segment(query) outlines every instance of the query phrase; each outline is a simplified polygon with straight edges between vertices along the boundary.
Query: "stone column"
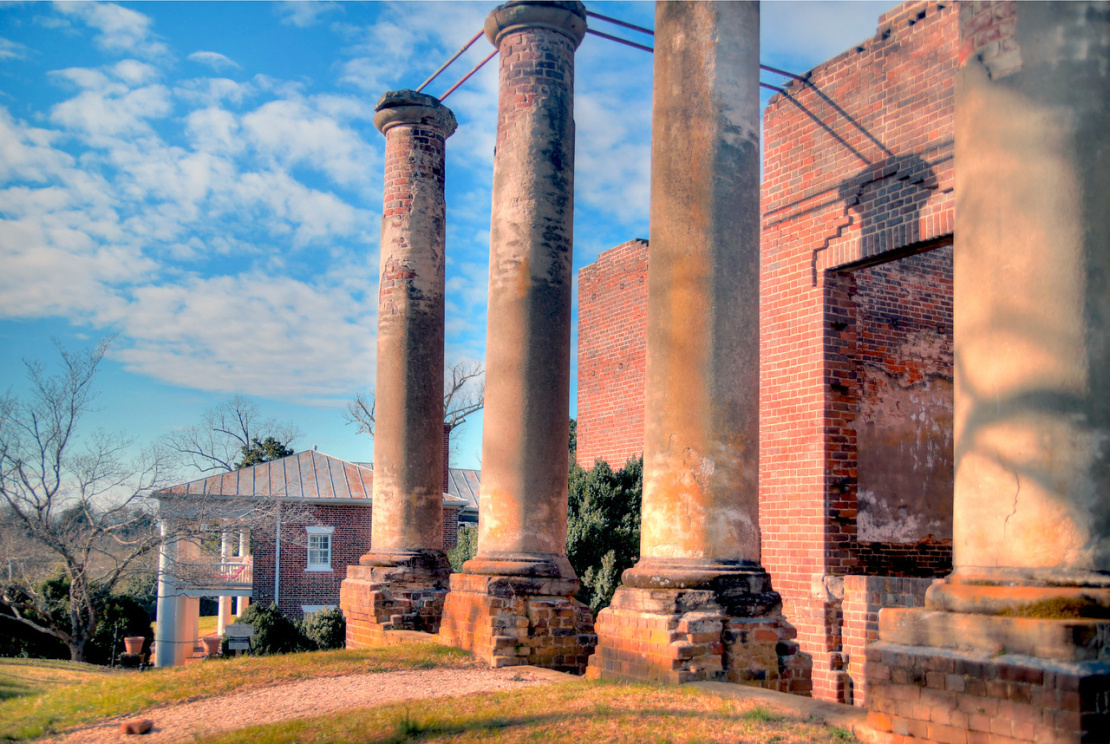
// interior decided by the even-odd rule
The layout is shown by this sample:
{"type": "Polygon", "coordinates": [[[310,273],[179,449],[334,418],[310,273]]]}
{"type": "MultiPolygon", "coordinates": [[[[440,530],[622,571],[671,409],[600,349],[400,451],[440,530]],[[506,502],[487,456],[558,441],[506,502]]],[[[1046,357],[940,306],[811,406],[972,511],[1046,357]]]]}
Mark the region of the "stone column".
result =
{"type": "Polygon", "coordinates": [[[341,606],[347,616],[347,646],[384,642],[384,630],[416,630],[434,633],[438,628],[450,568],[442,549],[442,496],[445,221],[445,142],[457,126],[452,112],[431,96],[406,90],[385,93],[376,108],[375,124],[386,137],[385,183],[382,228],[375,411],[373,520],[370,552],[349,569],[341,590],[341,606]]]}
{"type": "MultiPolygon", "coordinates": [[[[880,642],[868,650],[867,699],[873,727],[940,740],[926,721],[950,717],[960,702],[981,713],[981,724],[1001,738],[1050,742],[1110,740],[1110,621],[1110,423],[1110,114],[1110,3],[963,3],[960,8],[961,46],[956,88],[955,367],[954,572],[929,589],[926,610],[884,610],[880,617],[880,642]],[[922,669],[950,672],[938,688],[922,669]],[[898,702],[920,695],[911,710],[898,702]],[[978,684],[963,683],[969,673],[978,684]]],[[[952,725],[969,728],[966,714],[952,725]]]]}
{"type": "MultiPolygon", "coordinates": [[[[218,601],[217,634],[223,636],[226,625],[231,622],[232,612],[232,596],[219,596],[218,601]]],[[[228,531],[224,530],[221,534],[221,539],[220,560],[225,566],[230,562],[231,554],[231,546],[230,535],[228,531]]]]}
{"type": "Polygon", "coordinates": [[[474,651],[499,666],[522,663],[581,670],[594,640],[589,612],[572,598],[580,585],[564,553],[566,543],[572,259],[574,139],[573,104],[574,53],[586,30],[585,7],[579,2],[531,2],[524,0],[499,5],[486,19],[486,36],[500,51],[497,146],[494,164],[486,378],[478,554],[452,580],[441,633],[448,642],[474,651]],[[558,625],[578,631],[576,642],[566,645],[552,632],[558,625]]]}
{"type": "Polygon", "coordinates": [[[610,679],[652,679],[675,682],[723,678],[794,690],[788,668],[794,648],[779,615],[780,601],[759,561],[758,452],[760,179],[759,174],[759,3],[656,2],[645,412],[644,473],[640,562],[626,573],[611,606],[598,615],[599,652],[591,659],[590,675],[610,679]]]}

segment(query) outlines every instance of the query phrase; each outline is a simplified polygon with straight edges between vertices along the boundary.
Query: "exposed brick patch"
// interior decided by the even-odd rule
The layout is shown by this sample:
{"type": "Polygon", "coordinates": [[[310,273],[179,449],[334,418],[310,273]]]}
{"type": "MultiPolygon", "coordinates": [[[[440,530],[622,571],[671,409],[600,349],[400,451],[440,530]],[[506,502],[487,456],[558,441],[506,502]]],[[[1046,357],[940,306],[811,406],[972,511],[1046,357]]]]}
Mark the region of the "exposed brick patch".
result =
{"type": "MultiPolygon", "coordinates": [[[[537,593],[531,589],[518,591],[515,577],[499,577],[465,574],[452,574],[450,592],[447,596],[440,633],[441,642],[470,651],[495,667],[533,665],[579,674],[585,673],[588,658],[597,644],[592,615],[587,607],[570,596],[537,593]]],[[[524,580],[529,585],[536,580],[524,580]]]]}
{"type": "Polygon", "coordinates": [[[879,639],[879,611],[885,607],[923,607],[925,603],[925,593],[933,580],[928,578],[906,578],[875,576],[846,576],[844,580],[843,615],[843,648],[847,661],[847,672],[850,679],[850,695],[846,701],[858,706],[864,706],[866,701],[865,682],[867,667],[866,648],[879,639]]]}
{"type": "Polygon", "coordinates": [[[913,647],[879,642],[867,648],[867,690],[868,724],[878,731],[890,734],[889,741],[898,744],[920,744],[934,741],[943,744],[1017,744],[1025,742],[1056,744],[1110,741],[1110,713],[1106,702],[1110,697],[1110,670],[1105,663],[1091,662],[1069,664],[1028,657],[913,647]]]}
{"type": "Polygon", "coordinates": [[[594,263],[579,270],[578,388],[577,419],[577,463],[585,468],[591,468],[596,460],[606,461],[614,468],[622,467],[629,458],[641,456],[643,451],[647,305],[648,242],[637,238],[603,252],[594,263]]]}
{"type": "Polygon", "coordinates": [[[407,582],[396,578],[386,582],[373,579],[371,567],[361,566],[349,566],[346,579],[342,583],[340,602],[346,621],[346,647],[351,648],[387,645],[385,633],[394,630],[418,631],[433,634],[439,631],[447,591],[446,587],[436,587],[417,580],[407,582]]]}

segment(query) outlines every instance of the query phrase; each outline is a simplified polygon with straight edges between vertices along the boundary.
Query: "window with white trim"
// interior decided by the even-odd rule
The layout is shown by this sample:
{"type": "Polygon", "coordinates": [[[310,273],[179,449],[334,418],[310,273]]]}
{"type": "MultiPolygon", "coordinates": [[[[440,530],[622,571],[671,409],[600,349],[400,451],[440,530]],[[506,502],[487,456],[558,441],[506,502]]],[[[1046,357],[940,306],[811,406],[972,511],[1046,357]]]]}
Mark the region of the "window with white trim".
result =
{"type": "Polygon", "coordinates": [[[335,527],[310,526],[305,528],[307,533],[307,571],[331,571],[332,534],[335,527]]]}

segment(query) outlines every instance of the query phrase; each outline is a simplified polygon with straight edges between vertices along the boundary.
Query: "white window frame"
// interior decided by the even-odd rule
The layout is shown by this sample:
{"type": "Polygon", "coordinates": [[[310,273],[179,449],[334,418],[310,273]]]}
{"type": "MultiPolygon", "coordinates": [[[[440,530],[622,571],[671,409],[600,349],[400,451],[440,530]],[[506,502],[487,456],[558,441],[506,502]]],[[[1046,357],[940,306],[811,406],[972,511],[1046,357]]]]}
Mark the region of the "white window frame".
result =
{"type": "Polygon", "coordinates": [[[331,560],[333,549],[333,540],[334,526],[307,526],[306,530],[307,536],[306,561],[306,572],[332,572],[331,560]],[[322,549],[313,547],[313,538],[327,536],[327,562],[313,561],[313,552],[319,553],[322,549]]]}

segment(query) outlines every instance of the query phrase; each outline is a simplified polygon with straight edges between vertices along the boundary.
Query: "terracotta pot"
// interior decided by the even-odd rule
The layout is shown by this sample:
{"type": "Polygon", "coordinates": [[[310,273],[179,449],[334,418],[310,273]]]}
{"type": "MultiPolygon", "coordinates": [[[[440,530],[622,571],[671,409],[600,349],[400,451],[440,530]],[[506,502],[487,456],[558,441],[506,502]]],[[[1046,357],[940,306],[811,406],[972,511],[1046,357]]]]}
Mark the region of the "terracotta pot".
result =
{"type": "Polygon", "coordinates": [[[123,638],[127,655],[128,654],[140,654],[142,650],[142,647],[146,639],[142,636],[132,636],[123,638]]]}
{"type": "Polygon", "coordinates": [[[222,639],[219,637],[204,637],[202,641],[204,645],[207,656],[214,656],[219,654],[222,639]]]}

